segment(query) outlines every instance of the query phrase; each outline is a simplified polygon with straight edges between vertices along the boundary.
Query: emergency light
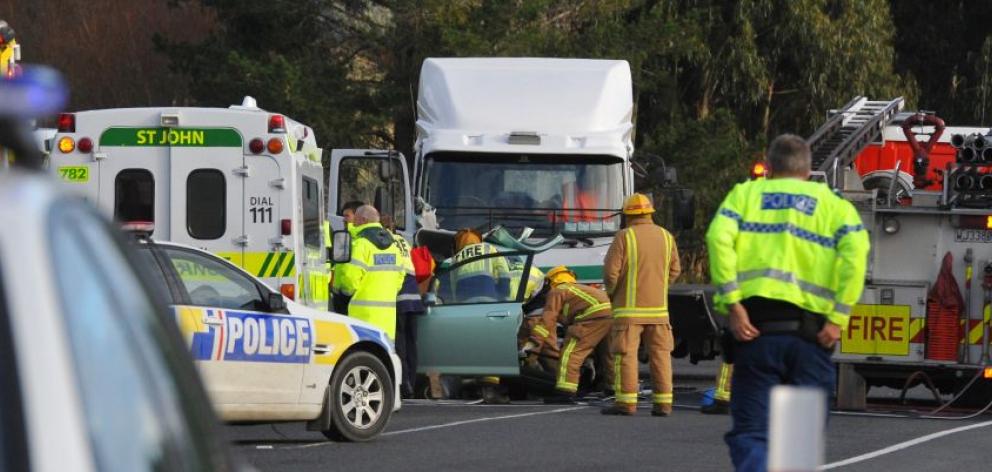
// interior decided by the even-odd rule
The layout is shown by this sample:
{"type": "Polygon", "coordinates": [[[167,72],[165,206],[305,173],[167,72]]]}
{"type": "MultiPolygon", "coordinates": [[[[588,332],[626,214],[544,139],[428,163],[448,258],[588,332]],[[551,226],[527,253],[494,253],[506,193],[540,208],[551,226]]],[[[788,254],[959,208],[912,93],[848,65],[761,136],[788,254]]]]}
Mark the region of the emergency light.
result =
{"type": "Polygon", "coordinates": [[[295,284],[282,284],[280,287],[280,293],[290,299],[295,300],[295,284]]]}
{"type": "Polygon", "coordinates": [[[61,113],[58,118],[57,125],[57,130],[60,132],[68,132],[70,133],[75,132],[75,114],[71,113],[61,113]]]}
{"type": "Polygon", "coordinates": [[[751,171],[751,178],[756,179],[765,177],[767,173],[766,165],[762,162],[758,162],[753,165],[751,171]]]}
{"type": "Polygon", "coordinates": [[[75,142],[71,137],[65,136],[60,139],[58,143],[58,147],[61,152],[65,154],[72,152],[75,148],[75,142]]]}
{"type": "Polygon", "coordinates": [[[286,131],[285,117],[282,115],[276,114],[270,116],[268,124],[268,129],[269,133],[285,133],[286,131]]]}
{"type": "Polygon", "coordinates": [[[267,148],[270,154],[279,154],[283,151],[284,147],[282,140],[279,138],[271,138],[267,144],[267,148]]]}
{"type": "Polygon", "coordinates": [[[292,219],[282,219],[280,222],[281,235],[288,236],[292,234],[292,219]]]}

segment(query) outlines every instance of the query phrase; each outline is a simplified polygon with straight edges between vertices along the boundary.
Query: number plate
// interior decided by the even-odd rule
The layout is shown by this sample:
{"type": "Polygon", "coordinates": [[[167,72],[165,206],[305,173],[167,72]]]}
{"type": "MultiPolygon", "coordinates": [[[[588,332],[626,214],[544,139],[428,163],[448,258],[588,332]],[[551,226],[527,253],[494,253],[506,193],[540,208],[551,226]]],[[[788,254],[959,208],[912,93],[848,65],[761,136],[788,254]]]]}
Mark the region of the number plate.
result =
{"type": "Polygon", "coordinates": [[[955,232],[955,241],[958,242],[983,243],[992,243],[992,230],[968,229],[957,229],[955,232]]]}
{"type": "Polygon", "coordinates": [[[89,180],[89,168],[86,166],[66,166],[62,167],[58,167],[58,171],[59,175],[64,181],[76,183],[87,183],[89,180]]]}

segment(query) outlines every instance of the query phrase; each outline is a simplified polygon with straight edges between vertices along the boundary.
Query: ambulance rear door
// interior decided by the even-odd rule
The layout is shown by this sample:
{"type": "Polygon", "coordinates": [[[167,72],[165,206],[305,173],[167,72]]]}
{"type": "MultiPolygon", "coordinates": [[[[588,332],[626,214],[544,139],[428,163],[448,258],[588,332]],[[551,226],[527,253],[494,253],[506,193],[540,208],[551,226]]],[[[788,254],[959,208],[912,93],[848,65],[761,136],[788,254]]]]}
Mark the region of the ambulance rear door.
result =
{"type": "Polygon", "coordinates": [[[91,179],[96,178],[99,183],[96,205],[119,222],[132,221],[154,222],[153,238],[169,240],[171,234],[172,216],[169,212],[172,195],[169,171],[170,147],[162,139],[165,128],[144,127],[112,126],[102,131],[94,157],[97,165],[89,165],[91,179]]]}
{"type": "Polygon", "coordinates": [[[402,234],[408,241],[412,241],[415,230],[410,179],[405,158],[401,153],[394,151],[363,149],[336,149],[331,151],[330,176],[331,187],[327,190],[328,200],[327,210],[333,230],[344,230],[343,219],[339,216],[342,206],[351,201],[358,201],[374,205],[381,214],[392,218],[398,233],[402,234]]]}
{"type": "Polygon", "coordinates": [[[173,192],[171,206],[172,229],[167,238],[171,241],[186,244],[214,253],[239,265],[243,254],[241,242],[244,236],[243,207],[244,203],[243,150],[243,140],[239,132],[233,128],[205,127],[168,128],[169,149],[171,153],[169,178],[173,192]]]}
{"type": "Polygon", "coordinates": [[[273,289],[279,291],[284,284],[296,284],[294,238],[292,224],[294,217],[291,198],[284,198],[284,194],[292,185],[291,175],[292,166],[287,155],[272,156],[265,154],[248,154],[244,156],[247,175],[245,179],[245,207],[243,213],[245,228],[244,261],[242,266],[245,270],[259,278],[273,289]],[[283,235],[282,220],[288,220],[287,234],[283,235]]]}

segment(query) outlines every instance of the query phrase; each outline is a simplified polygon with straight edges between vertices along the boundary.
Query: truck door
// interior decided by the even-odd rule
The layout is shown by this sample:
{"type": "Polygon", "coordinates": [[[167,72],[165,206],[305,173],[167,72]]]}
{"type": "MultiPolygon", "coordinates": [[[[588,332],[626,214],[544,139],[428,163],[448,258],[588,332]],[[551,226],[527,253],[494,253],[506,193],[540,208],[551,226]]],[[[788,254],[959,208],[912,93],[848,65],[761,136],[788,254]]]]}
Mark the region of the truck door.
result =
{"type": "Polygon", "coordinates": [[[167,240],[171,238],[170,230],[172,219],[170,212],[170,200],[172,196],[172,186],[169,180],[169,165],[170,147],[160,144],[151,133],[165,130],[156,128],[112,127],[103,131],[99,139],[96,166],[90,165],[90,172],[97,171],[95,177],[99,182],[96,200],[97,206],[117,221],[142,221],[154,223],[153,237],[167,240]]]}
{"type": "Polygon", "coordinates": [[[410,180],[406,161],[403,154],[393,151],[352,149],[336,149],[331,151],[330,184],[327,193],[328,203],[327,208],[329,219],[334,230],[344,229],[343,219],[339,216],[343,205],[353,201],[357,201],[375,206],[383,216],[392,219],[397,231],[411,241],[415,229],[410,180]]]}
{"type": "Polygon", "coordinates": [[[176,137],[167,149],[170,153],[170,158],[171,216],[172,225],[168,240],[191,245],[218,255],[240,265],[241,251],[237,241],[244,235],[243,212],[244,188],[242,138],[236,130],[228,128],[192,129],[177,128],[168,131],[176,137]]]}

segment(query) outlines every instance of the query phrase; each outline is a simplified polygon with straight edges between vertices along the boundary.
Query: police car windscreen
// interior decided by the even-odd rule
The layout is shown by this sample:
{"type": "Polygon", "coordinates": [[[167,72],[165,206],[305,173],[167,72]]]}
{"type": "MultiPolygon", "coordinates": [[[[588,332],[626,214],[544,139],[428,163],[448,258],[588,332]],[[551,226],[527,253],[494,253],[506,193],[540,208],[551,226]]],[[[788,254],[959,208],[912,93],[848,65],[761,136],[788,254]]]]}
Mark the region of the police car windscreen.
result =
{"type": "Polygon", "coordinates": [[[441,226],[447,229],[471,227],[484,228],[500,225],[510,228],[533,227],[540,234],[611,234],[619,228],[618,210],[622,205],[622,160],[611,156],[467,153],[434,153],[426,158],[424,195],[429,203],[436,208],[441,226]]]}

